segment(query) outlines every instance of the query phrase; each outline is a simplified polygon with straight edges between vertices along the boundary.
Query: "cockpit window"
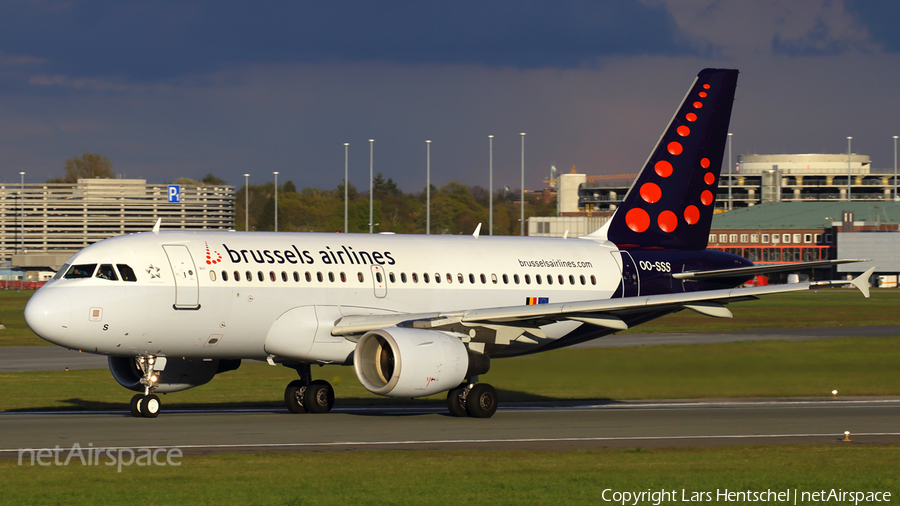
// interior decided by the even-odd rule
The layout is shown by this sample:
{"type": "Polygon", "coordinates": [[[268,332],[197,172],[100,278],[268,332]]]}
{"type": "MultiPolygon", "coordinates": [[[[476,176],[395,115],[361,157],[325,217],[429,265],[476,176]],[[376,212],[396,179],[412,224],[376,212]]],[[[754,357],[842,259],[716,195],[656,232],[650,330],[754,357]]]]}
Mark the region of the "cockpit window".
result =
{"type": "Polygon", "coordinates": [[[73,265],[69,268],[64,277],[66,279],[71,279],[90,278],[93,274],[97,264],[81,264],[79,265],[73,265]]]}
{"type": "Polygon", "coordinates": [[[96,277],[101,279],[105,279],[115,281],[119,279],[116,273],[111,264],[101,264],[97,272],[96,277]]]}
{"type": "Polygon", "coordinates": [[[127,282],[133,282],[138,281],[133,270],[129,265],[125,264],[115,264],[123,280],[127,282]]]}
{"type": "Polygon", "coordinates": [[[54,276],[53,278],[54,280],[59,279],[61,279],[67,272],[70,266],[70,264],[64,264],[54,276]]]}

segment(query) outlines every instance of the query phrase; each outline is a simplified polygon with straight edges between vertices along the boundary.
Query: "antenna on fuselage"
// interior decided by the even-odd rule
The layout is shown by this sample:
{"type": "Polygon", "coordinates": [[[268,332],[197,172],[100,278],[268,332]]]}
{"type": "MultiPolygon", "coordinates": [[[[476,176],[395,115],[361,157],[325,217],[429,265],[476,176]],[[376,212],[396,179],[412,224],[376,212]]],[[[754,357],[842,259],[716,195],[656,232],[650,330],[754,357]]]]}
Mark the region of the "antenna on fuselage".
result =
{"type": "Polygon", "coordinates": [[[479,223],[476,228],[473,234],[473,237],[477,239],[479,237],[482,224],[480,223],[479,223]]]}
{"type": "Polygon", "coordinates": [[[161,222],[161,218],[158,218],[158,219],[152,230],[153,233],[157,235],[159,234],[161,222]]]}

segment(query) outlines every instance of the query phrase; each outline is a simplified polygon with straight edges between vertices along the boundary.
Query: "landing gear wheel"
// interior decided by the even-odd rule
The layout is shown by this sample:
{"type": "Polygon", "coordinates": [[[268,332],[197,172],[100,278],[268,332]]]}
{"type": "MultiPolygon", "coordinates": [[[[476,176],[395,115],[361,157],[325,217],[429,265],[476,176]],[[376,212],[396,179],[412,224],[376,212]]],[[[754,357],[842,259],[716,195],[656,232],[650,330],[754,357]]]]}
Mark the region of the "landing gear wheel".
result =
{"type": "Polygon", "coordinates": [[[330,411],[334,404],[334,391],[331,385],[327,382],[323,380],[314,380],[307,386],[303,396],[303,404],[307,412],[314,413],[326,413],[330,411]]]}
{"type": "Polygon", "coordinates": [[[466,410],[471,417],[480,418],[491,418],[496,411],[498,403],[496,391],[491,385],[483,383],[478,383],[471,388],[466,399],[466,410]]]}
{"type": "Polygon", "coordinates": [[[453,389],[448,392],[447,401],[448,410],[452,416],[461,417],[469,416],[465,405],[464,396],[466,389],[466,385],[462,385],[454,389],[453,389]]]}
{"type": "Polygon", "coordinates": [[[142,411],[142,403],[144,396],[143,394],[137,394],[133,396],[130,402],[130,410],[131,414],[135,417],[143,417],[142,411]]]}
{"type": "Polygon", "coordinates": [[[141,404],[141,412],[145,418],[156,418],[159,414],[161,407],[161,403],[159,397],[153,393],[143,397],[141,404]]]}
{"type": "Polygon", "coordinates": [[[287,409],[293,413],[302,413],[306,412],[304,405],[304,394],[307,387],[305,382],[301,380],[294,380],[285,388],[284,398],[287,409]]]}

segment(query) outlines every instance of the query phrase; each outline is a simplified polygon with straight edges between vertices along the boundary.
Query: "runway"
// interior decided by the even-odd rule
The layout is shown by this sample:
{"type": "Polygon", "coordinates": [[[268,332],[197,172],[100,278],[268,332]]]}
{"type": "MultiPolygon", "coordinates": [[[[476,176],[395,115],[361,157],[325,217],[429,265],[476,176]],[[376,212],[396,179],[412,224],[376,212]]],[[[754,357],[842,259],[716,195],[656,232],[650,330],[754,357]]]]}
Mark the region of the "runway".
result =
{"type": "Polygon", "coordinates": [[[644,447],[798,444],[850,444],[900,443],[900,398],[858,398],[850,399],[808,399],[616,402],[605,404],[554,403],[503,406],[492,419],[453,418],[441,406],[338,408],[328,414],[291,414],[282,409],[165,411],[156,419],[133,418],[127,412],[0,413],[0,458],[17,458],[19,448],[60,448],[65,451],[77,443],[83,448],[114,448],[178,447],[186,454],[276,451],[348,451],[398,449],[465,450],[557,450],[644,447]],[[844,431],[850,431],[850,442],[842,442],[844,431]]]}
{"type": "MultiPolygon", "coordinates": [[[[882,326],[837,327],[770,328],[722,332],[626,334],[611,335],[572,347],[614,347],[649,346],[671,344],[704,344],[746,341],[777,340],[799,341],[855,337],[859,338],[900,335],[900,325],[880,325],[882,326]]],[[[103,356],[83,353],[54,346],[34,346],[32,347],[0,347],[0,372],[45,371],[108,368],[107,358],[103,356]]]]}

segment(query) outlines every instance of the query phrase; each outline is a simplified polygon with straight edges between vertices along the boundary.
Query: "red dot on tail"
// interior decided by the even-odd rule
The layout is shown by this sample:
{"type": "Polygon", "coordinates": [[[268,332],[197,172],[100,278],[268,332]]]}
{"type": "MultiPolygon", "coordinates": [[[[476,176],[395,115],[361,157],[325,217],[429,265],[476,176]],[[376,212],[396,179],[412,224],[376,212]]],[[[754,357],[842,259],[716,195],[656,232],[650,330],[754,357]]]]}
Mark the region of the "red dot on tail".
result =
{"type": "Polygon", "coordinates": [[[680,155],[683,151],[682,145],[678,142],[673,141],[668,144],[667,147],[668,152],[673,155],[680,155]]]}
{"type": "Polygon", "coordinates": [[[684,214],[685,221],[690,225],[696,224],[699,221],[700,215],[699,209],[695,205],[690,205],[685,209],[684,214]]]}
{"type": "Polygon", "coordinates": [[[703,98],[707,97],[707,93],[705,92],[700,92],[699,95],[702,99],[703,98]]]}
{"type": "Polygon", "coordinates": [[[707,172],[704,176],[704,182],[708,185],[713,185],[715,181],[715,177],[711,172],[707,172]]]}
{"type": "Polygon", "coordinates": [[[669,177],[673,171],[673,167],[670,162],[664,160],[660,160],[654,165],[654,169],[657,174],[661,177],[669,177]]]}
{"type": "Polygon", "coordinates": [[[709,206],[713,201],[713,195],[711,191],[707,190],[706,190],[701,193],[701,203],[707,206],[709,206]]]}
{"type": "Polygon", "coordinates": [[[682,125],[682,126],[677,127],[676,132],[677,132],[679,136],[685,137],[689,135],[690,133],[690,129],[686,126],[682,125]]]}
{"type": "Polygon", "coordinates": [[[651,182],[649,182],[642,185],[640,189],[640,195],[645,202],[651,203],[655,203],[659,201],[661,197],[661,190],[659,186],[651,182]]]}
{"type": "Polygon", "coordinates": [[[693,113],[687,113],[686,116],[685,116],[688,121],[693,122],[697,120],[697,115],[693,113]]]}
{"type": "Polygon", "coordinates": [[[701,167],[704,168],[709,168],[710,164],[710,160],[707,158],[702,158],[700,162],[701,167]]]}
{"type": "Polygon", "coordinates": [[[701,102],[697,101],[692,104],[694,108],[699,109],[700,109],[704,106],[703,105],[701,102]]]}
{"type": "Polygon", "coordinates": [[[710,85],[708,84],[704,84],[703,87],[705,89],[710,89],[710,85]]]}
{"type": "Polygon", "coordinates": [[[650,218],[647,212],[640,208],[633,208],[626,214],[625,219],[627,225],[633,232],[642,233],[649,227],[650,222],[650,218]]]}
{"type": "Polygon", "coordinates": [[[677,227],[678,220],[676,215],[671,211],[662,211],[658,217],[658,224],[660,229],[664,232],[670,233],[674,231],[677,227]]]}

